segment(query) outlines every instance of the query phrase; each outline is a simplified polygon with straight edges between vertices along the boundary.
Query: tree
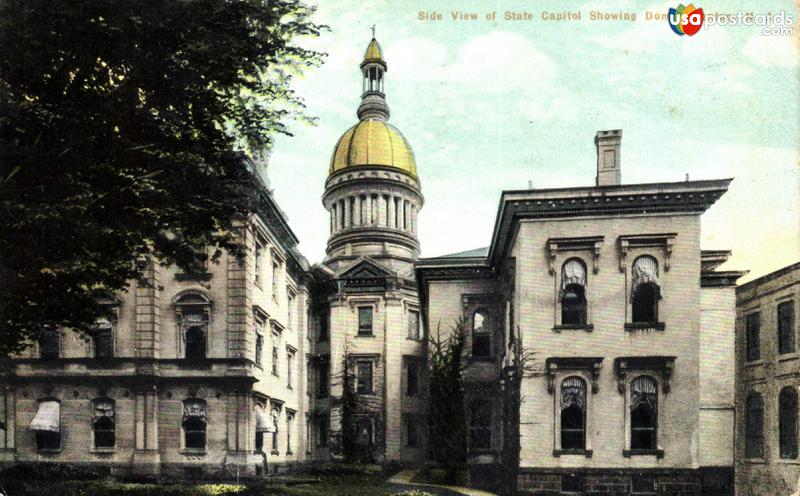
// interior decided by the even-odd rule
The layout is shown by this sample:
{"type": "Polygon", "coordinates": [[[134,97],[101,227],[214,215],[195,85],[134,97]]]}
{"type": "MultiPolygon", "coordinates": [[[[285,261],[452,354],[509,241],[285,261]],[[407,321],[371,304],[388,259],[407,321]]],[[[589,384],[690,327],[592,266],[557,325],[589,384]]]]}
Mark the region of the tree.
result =
{"type": "Polygon", "coordinates": [[[429,428],[429,441],[431,460],[448,471],[448,477],[453,477],[455,472],[466,460],[466,423],[464,409],[464,396],[462,370],[462,355],[464,343],[465,318],[461,317],[454,324],[449,335],[443,338],[438,327],[435,337],[430,334],[428,344],[430,415],[429,428]]]}
{"type": "Polygon", "coordinates": [[[0,354],[18,351],[47,327],[60,326],[89,331],[100,312],[97,297],[126,289],[129,280],[140,277],[139,257],[152,257],[166,264],[191,267],[205,245],[236,251],[236,223],[254,210],[260,185],[252,163],[242,159],[246,155],[254,157],[268,149],[275,133],[288,134],[286,120],[303,117],[303,102],[289,87],[292,76],[320,62],[322,55],[293,45],[295,38],[318,35],[322,27],[308,20],[314,10],[298,0],[5,0],[0,3],[0,354]]]}

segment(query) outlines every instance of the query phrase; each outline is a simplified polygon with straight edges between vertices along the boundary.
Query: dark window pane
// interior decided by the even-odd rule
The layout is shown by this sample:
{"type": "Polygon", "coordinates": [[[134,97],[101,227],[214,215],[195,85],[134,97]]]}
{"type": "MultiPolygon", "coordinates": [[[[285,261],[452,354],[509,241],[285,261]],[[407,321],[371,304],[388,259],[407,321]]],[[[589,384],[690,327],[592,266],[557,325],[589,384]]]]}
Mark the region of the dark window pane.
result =
{"type": "Polygon", "coordinates": [[[255,450],[258,452],[264,451],[263,450],[264,436],[264,432],[256,432],[255,446],[255,450]]]}
{"type": "Polygon", "coordinates": [[[639,406],[632,410],[631,415],[631,449],[647,449],[649,450],[656,449],[656,412],[648,403],[640,403],[639,406]]]}
{"type": "Polygon", "coordinates": [[[96,448],[107,448],[114,447],[115,443],[115,427],[114,422],[111,417],[99,417],[94,423],[94,439],[96,448]]]}
{"type": "Polygon", "coordinates": [[[562,325],[570,325],[581,326],[586,324],[586,304],[585,291],[583,287],[578,285],[568,285],[561,300],[562,318],[562,325]]]}
{"type": "Polygon", "coordinates": [[[263,361],[263,351],[264,339],[263,335],[258,334],[256,335],[255,352],[255,361],[256,365],[261,366],[263,361]]]}
{"type": "Polygon", "coordinates": [[[470,447],[474,449],[487,449],[491,447],[491,419],[492,417],[491,404],[485,401],[476,401],[472,403],[470,410],[470,447]]]}
{"type": "Polygon", "coordinates": [[[317,395],[320,397],[324,397],[328,396],[329,392],[329,362],[326,360],[321,360],[317,365],[317,395]]]}
{"type": "Polygon", "coordinates": [[[109,358],[113,357],[113,345],[112,328],[108,327],[109,328],[101,328],[96,330],[94,336],[94,340],[95,358],[109,358]]]}
{"type": "Polygon", "coordinates": [[[561,411],[561,448],[566,450],[575,449],[585,449],[585,417],[583,409],[575,405],[566,408],[561,411]]]}
{"type": "Polygon", "coordinates": [[[657,285],[653,283],[642,283],[635,289],[632,305],[632,321],[636,323],[653,323],[658,321],[658,307],[659,289],[657,285]]]}
{"type": "Polygon", "coordinates": [[[358,307],[359,322],[358,333],[360,335],[372,335],[373,331],[373,311],[372,307],[358,307]]]}
{"type": "Polygon", "coordinates": [[[361,419],[357,421],[356,428],[356,444],[363,447],[368,447],[372,445],[372,422],[368,419],[361,419]]]}
{"type": "Polygon", "coordinates": [[[363,362],[359,362],[357,366],[357,392],[360,394],[371,394],[373,386],[372,366],[372,362],[365,361],[363,362]]]}
{"type": "Polygon", "coordinates": [[[192,359],[205,358],[206,356],[206,340],[204,327],[198,326],[194,326],[187,329],[186,334],[186,358],[192,359]]]}
{"type": "Polygon", "coordinates": [[[417,361],[412,359],[408,359],[406,364],[407,368],[406,396],[418,396],[418,381],[419,367],[417,361]]]}
{"type": "Polygon", "coordinates": [[[61,437],[60,432],[44,431],[36,431],[36,445],[38,450],[56,450],[60,449],[60,445],[61,437]]]}
{"type": "Polygon", "coordinates": [[[319,318],[319,332],[318,341],[323,342],[328,340],[328,336],[329,332],[328,333],[329,321],[329,315],[327,311],[325,311],[320,313],[319,318]]]}
{"type": "Polygon", "coordinates": [[[779,398],[779,429],[780,451],[780,457],[786,459],[795,459],[798,455],[797,430],[797,393],[792,387],[786,387],[781,392],[779,398]]]}
{"type": "Polygon", "coordinates": [[[43,360],[50,360],[59,358],[60,350],[60,340],[58,331],[52,330],[47,330],[41,337],[39,341],[40,351],[40,358],[43,360]]]}
{"type": "Polygon", "coordinates": [[[185,448],[205,448],[206,442],[206,423],[199,417],[195,416],[191,416],[184,421],[185,443],[185,448]]]}
{"type": "Polygon", "coordinates": [[[412,447],[417,447],[417,426],[414,420],[409,418],[406,423],[407,446],[412,447]]]}
{"type": "Polygon", "coordinates": [[[763,455],[763,403],[760,395],[753,394],[747,398],[746,409],[746,441],[746,456],[749,458],[761,458],[763,455]]]}
{"type": "Polygon", "coordinates": [[[748,362],[760,359],[760,314],[758,313],[747,315],[746,320],[746,347],[747,345],[746,353],[748,362]]]}
{"type": "Polygon", "coordinates": [[[408,315],[409,323],[409,338],[414,339],[420,339],[420,319],[419,312],[413,311],[409,311],[408,315]]]}
{"type": "Polygon", "coordinates": [[[793,302],[786,302],[778,305],[778,322],[779,344],[779,353],[783,354],[795,352],[794,308],[793,302]]]}

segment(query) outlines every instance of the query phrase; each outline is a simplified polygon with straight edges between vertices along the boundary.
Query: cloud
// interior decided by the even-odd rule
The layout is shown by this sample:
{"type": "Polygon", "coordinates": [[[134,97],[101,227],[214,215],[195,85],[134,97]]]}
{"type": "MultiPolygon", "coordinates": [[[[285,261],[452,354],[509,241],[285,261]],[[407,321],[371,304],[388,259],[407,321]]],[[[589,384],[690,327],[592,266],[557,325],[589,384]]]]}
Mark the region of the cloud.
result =
{"type": "Polygon", "coordinates": [[[757,64],[764,67],[794,67],[798,65],[798,57],[800,57],[800,52],[798,52],[797,39],[790,36],[770,36],[754,35],[747,40],[744,47],[743,52],[746,57],[757,64]]]}

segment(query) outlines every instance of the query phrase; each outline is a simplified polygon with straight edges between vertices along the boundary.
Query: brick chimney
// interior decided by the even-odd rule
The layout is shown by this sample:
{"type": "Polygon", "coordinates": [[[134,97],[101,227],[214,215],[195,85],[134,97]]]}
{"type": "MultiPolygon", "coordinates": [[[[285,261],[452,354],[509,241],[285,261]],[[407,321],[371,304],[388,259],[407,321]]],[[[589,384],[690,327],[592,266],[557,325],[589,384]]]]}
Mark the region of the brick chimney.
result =
{"type": "Polygon", "coordinates": [[[607,130],[597,132],[595,139],[597,154],[597,165],[596,186],[620,185],[621,181],[620,150],[621,144],[622,130],[607,130]]]}

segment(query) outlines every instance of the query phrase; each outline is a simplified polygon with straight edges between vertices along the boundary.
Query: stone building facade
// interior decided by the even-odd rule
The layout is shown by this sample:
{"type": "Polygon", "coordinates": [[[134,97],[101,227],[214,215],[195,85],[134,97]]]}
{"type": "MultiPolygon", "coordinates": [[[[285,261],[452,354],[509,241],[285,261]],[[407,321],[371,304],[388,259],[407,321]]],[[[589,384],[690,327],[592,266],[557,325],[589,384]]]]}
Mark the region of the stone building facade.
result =
{"type": "Polygon", "coordinates": [[[597,133],[597,186],[503,192],[490,248],[418,261],[417,275],[426,327],[446,329],[459,318],[465,318],[465,406],[471,483],[491,487],[496,483],[518,436],[521,444],[517,481],[521,489],[560,491],[569,494],[731,494],[733,488],[734,396],[733,365],[734,347],[735,281],[743,272],[715,270],[727,259],[729,252],[700,250],[700,217],[727,189],[729,180],[624,185],[619,183],[621,130],[597,133]],[[516,409],[515,394],[519,394],[519,422],[504,421],[516,409]],[[519,392],[508,391],[516,375],[522,374],[519,392]]]}
{"type": "Polygon", "coordinates": [[[106,300],[107,316],[99,321],[93,339],[66,329],[55,329],[8,364],[0,378],[0,463],[45,462],[95,465],[115,474],[141,474],[198,477],[252,476],[302,463],[307,457],[307,427],[310,423],[306,381],[308,282],[307,264],[296,250],[297,239],[262,181],[259,212],[240,226],[239,241],[246,247],[243,260],[224,252],[218,261],[207,260],[190,273],[143,259],[144,281],[132,282],[127,292],[106,300]]]}
{"type": "Polygon", "coordinates": [[[310,269],[314,280],[312,310],[313,317],[312,344],[315,391],[315,433],[318,449],[314,459],[341,459],[345,457],[342,398],[345,385],[356,390],[356,404],[349,413],[354,418],[355,440],[361,458],[376,461],[392,460],[415,464],[425,459],[424,335],[421,325],[413,265],[418,257],[417,215],[424,202],[413,151],[401,132],[389,123],[389,109],[385,99],[384,83],[387,66],[378,42],[372,38],[360,67],[363,81],[361,103],[357,110],[358,122],[344,133],[334,148],[322,202],[330,217],[330,233],[325,260],[310,269]]]}
{"type": "Polygon", "coordinates": [[[800,384],[800,354],[798,350],[798,327],[797,310],[800,306],[800,263],[796,263],[737,287],[736,356],[737,392],[737,439],[736,446],[737,494],[751,496],[788,495],[797,491],[800,475],[800,460],[798,456],[798,388],[800,384]]]}

